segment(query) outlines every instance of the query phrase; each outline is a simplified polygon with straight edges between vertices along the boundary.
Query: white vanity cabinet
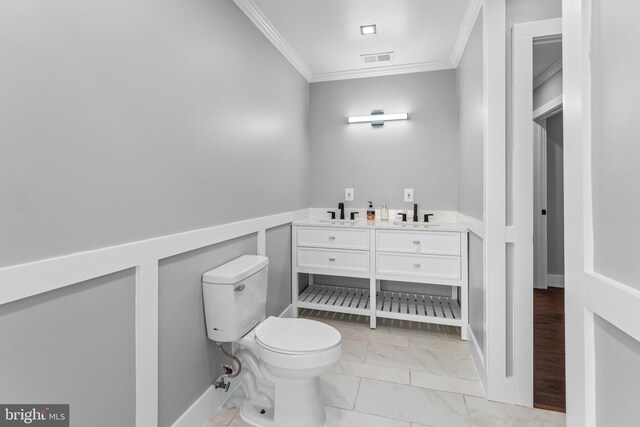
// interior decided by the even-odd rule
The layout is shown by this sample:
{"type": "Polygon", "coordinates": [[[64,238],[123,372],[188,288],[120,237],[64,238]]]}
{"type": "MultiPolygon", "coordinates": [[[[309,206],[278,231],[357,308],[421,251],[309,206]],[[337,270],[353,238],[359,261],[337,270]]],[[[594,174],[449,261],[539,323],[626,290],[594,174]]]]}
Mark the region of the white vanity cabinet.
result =
{"type": "Polygon", "coordinates": [[[456,225],[440,228],[425,226],[394,226],[380,222],[370,223],[362,221],[354,224],[340,223],[329,225],[308,219],[292,224],[292,303],[296,316],[298,308],[305,308],[370,316],[371,327],[375,329],[377,317],[450,325],[461,327],[462,338],[466,340],[468,317],[468,291],[467,230],[456,225]],[[380,288],[380,280],[447,286],[452,291],[445,296],[430,295],[425,285],[425,292],[413,293],[421,287],[412,286],[414,292],[385,291],[380,288]],[[369,289],[318,285],[314,283],[313,276],[318,274],[369,279],[369,289]],[[308,273],[309,283],[305,289],[299,289],[299,273],[308,273]]]}

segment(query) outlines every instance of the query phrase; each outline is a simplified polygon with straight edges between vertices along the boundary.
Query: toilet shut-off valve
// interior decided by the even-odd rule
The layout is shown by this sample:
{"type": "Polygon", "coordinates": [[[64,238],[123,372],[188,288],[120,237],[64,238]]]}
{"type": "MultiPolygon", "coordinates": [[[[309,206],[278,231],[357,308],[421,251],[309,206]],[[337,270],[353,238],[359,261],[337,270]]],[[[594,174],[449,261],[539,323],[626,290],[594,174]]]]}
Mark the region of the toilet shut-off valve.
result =
{"type": "Polygon", "coordinates": [[[218,349],[226,356],[232,359],[238,365],[238,370],[234,372],[233,366],[225,364],[221,365],[224,371],[222,375],[215,381],[214,385],[216,389],[223,388],[227,392],[231,383],[225,381],[225,377],[232,378],[237,377],[240,373],[242,369],[242,365],[239,359],[234,355],[226,351],[221,343],[217,343],[218,349]]]}

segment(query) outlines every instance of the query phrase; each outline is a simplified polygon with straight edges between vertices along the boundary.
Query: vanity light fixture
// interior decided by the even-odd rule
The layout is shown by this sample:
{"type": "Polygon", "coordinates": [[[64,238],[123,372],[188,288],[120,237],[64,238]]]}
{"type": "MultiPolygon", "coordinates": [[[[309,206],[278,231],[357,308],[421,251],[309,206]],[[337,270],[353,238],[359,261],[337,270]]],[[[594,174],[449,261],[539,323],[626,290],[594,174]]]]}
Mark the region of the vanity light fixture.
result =
{"type": "Polygon", "coordinates": [[[360,26],[361,35],[369,35],[376,34],[377,32],[377,28],[375,24],[371,24],[371,25],[360,26]]]}
{"type": "Polygon", "coordinates": [[[386,114],[380,110],[376,110],[371,113],[371,115],[365,116],[353,116],[347,118],[347,124],[358,123],[366,123],[370,122],[372,126],[383,126],[385,121],[402,120],[408,120],[408,113],[394,113],[386,114]]]}

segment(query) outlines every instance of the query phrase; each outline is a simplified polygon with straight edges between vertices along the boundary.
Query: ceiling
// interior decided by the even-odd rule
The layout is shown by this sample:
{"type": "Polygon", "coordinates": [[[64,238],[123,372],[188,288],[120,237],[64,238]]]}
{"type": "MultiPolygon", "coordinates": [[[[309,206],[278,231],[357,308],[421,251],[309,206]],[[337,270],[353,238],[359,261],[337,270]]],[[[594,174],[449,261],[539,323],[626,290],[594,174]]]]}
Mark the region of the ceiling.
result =
{"type": "Polygon", "coordinates": [[[479,10],[482,0],[258,0],[233,0],[308,81],[322,81],[395,74],[453,68],[457,66],[479,10]],[[391,62],[365,63],[360,55],[393,52],[391,62]],[[373,35],[360,35],[360,26],[376,23],[377,33],[373,35]]]}
{"type": "Polygon", "coordinates": [[[533,76],[534,80],[540,79],[540,78],[544,73],[557,67],[561,67],[562,53],[562,40],[560,39],[547,42],[533,44],[533,76]]]}

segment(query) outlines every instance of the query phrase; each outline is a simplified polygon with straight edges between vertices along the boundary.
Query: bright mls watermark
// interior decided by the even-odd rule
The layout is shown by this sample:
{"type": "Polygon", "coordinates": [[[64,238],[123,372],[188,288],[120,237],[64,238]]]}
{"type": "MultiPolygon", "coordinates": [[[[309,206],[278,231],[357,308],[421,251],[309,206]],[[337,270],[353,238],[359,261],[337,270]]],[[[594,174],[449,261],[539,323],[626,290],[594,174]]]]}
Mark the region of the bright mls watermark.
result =
{"type": "Polygon", "coordinates": [[[47,427],[69,427],[69,404],[52,404],[48,405],[44,404],[0,404],[0,427],[30,426],[47,427]]]}

